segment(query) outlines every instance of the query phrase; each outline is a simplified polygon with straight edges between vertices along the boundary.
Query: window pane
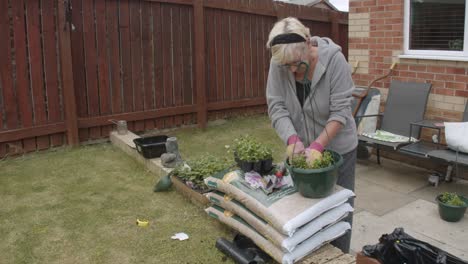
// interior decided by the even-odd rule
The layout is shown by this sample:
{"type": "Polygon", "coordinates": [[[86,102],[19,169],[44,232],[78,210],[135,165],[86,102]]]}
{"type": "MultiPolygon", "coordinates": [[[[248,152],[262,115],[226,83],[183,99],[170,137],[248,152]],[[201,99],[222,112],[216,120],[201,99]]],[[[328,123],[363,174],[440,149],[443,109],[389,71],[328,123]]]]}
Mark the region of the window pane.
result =
{"type": "Polygon", "coordinates": [[[465,0],[411,0],[410,13],[410,49],[419,50],[441,50],[462,51],[464,38],[465,14],[465,0]]]}

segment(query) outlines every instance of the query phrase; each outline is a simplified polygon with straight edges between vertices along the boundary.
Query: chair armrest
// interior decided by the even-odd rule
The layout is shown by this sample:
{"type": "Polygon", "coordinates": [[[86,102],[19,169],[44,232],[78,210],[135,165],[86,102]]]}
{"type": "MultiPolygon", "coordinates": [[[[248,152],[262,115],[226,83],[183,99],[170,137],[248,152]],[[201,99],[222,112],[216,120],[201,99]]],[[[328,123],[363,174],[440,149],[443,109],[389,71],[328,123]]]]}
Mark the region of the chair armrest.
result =
{"type": "Polygon", "coordinates": [[[378,114],[372,115],[365,115],[355,116],[355,118],[359,118],[374,117],[382,117],[385,115],[382,113],[378,114]]]}

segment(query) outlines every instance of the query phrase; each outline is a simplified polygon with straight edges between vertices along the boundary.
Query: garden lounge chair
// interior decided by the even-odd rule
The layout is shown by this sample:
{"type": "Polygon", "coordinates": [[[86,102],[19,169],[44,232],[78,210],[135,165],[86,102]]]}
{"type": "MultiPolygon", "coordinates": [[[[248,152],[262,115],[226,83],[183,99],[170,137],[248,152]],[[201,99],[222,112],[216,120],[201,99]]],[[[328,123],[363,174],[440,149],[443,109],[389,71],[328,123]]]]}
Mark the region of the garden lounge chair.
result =
{"type": "Polygon", "coordinates": [[[400,147],[411,143],[411,138],[419,138],[420,128],[412,129],[410,136],[410,123],[423,120],[426,108],[428,98],[431,87],[431,83],[423,83],[403,82],[395,80],[391,82],[385,108],[384,114],[361,116],[356,116],[356,118],[363,118],[377,116],[381,118],[380,126],[379,130],[392,133],[401,140],[386,140],[376,139],[380,133],[375,137],[372,135],[359,135],[359,144],[367,146],[376,147],[377,161],[380,165],[380,149],[391,149],[396,150],[400,147]]]}
{"type": "MultiPolygon", "coordinates": [[[[429,151],[427,154],[428,157],[438,160],[441,160],[449,164],[447,170],[445,178],[446,182],[451,180],[451,173],[454,166],[462,165],[463,166],[468,166],[468,154],[464,153],[457,152],[447,148],[441,149],[429,151]]],[[[465,108],[462,122],[468,122],[468,103],[467,101],[465,108]]]]}

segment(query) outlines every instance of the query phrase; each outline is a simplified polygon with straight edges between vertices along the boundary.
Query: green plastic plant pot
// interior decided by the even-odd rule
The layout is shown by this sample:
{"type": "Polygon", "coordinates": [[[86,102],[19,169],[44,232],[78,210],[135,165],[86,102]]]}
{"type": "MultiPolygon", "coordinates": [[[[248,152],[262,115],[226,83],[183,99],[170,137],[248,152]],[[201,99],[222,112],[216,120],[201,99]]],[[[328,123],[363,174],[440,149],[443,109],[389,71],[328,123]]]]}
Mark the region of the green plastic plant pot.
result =
{"type": "Polygon", "coordinates": [[[450,222],[456,222],[460,221],[463,217],[466,211],[467,207],[467,199],[463,197],[462,198],[465,202],[465,206],[455,206],[446,204],[441,201],[440,198],[443,195],[441,194],[436,197],[436,201],[438,202],[438,209],[440,217],[444,220],[450,222]]]}
{"type": "Polygon", "coordinates": [[[169,174],[160,178],[160,179],[157,184],[156,184],[154,188],[154,192],[160,192],[169,190],[169,189],[172,185],[172,181],[169,175],[169,174]]]}
{"type": "Polygon", "coordinates": [[[298,189],[299,193],[305,197],[310,198],[322,198],[330,195],[333,191],[337,181],[339,172],[339,169],[343,163],[343,157],[335,151],[328,150],[332,155],[334,160],[334,164],[330,166],[325,168],[315,169],[307,169],[293,168],[286,160],[285,165],[286,167],[291,174],[294,183],[298,189]]]}

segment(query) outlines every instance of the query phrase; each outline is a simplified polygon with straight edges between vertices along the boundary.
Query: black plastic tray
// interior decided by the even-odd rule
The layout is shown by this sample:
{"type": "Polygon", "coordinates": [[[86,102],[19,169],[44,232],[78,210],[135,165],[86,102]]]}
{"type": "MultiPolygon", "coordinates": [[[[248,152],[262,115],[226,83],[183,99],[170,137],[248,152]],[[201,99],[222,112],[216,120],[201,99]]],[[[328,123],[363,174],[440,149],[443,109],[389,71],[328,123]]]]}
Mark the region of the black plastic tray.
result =
{"type": "Polygon", "coordinates": [[[157,158],[161,156],[162,154],[166,152],[166,141],[168,137],[169,136],[163,135],[159,135],[161,136],[154,136],[134,139],[133,142],[135,143],[137,151],[147,159],[157,158]]]}

